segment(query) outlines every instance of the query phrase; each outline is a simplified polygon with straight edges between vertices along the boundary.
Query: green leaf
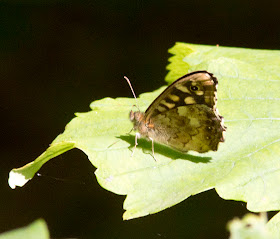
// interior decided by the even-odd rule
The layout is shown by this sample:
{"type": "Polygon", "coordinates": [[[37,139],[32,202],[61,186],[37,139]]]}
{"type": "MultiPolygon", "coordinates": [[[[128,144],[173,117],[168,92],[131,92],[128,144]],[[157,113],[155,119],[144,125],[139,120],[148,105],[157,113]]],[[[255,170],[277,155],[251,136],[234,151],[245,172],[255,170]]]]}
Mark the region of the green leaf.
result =
{"type": "Polygon", "coordinates": [[[20,239],[24,238],[33,239],[48,239],[50,238],[47,226],[44,220],[40,219],[36,220],[36,221],[25,227],[17,229],[7,232],[0,234],[0,239],[20,239]]]}
{"type": "Polygon", "coordinates": [[[267,229],[274,235],[278,237],[276,238],[280,238],[280,213],[278,212],[274,217],[270,219],[266,226],[267,226],[267,229]]]}
{"type": "MultiPolygon", "coordinates": [[[[132,158],[131,153],[134,146],[134,135],[127,134],[132,128],[132,124],[128,118],[128,114],[135,103],[134,99],[119,98],[115,99],[107,98],[93,102],[91,106],[92,111],[85,113],[79,113],[67,126],[64,133],[58,136],[47,151],[31,164],[19,169],[12,170],[9,181],[11,186],[22,185],[15,180],[14,174],[23,176],[29,180],[39,168],[49,159],[74,147],[79,148],[88,155],[90,161],[97,169],[95,173],[98,181],[102,187],[117,194],[127,195],[124,205],[124,219],[129,219],[155,213],[172,206],[184,200],[188,197],[210,189],[215,188],[220,196],[224,198],[248,202],[247,206],[250,211],[280,210],[280,188],[278,184],[280,177],[280,162],[279,158],[280,144],[279,134],[280,124],[280,76],[278,72],[280,65],[280,51],[258,50],[211,46],[207,46],[178,43],[169,51],[175,55],[170,58],[169,73],[166,79],[170,82],[188,72],[196,70],[207,70],[213,73],[219,79],[218,96],[218,110],[225,118],[225,123],[228,128],[226,136],[226,142],[221,144],[218,151],[201,154],[192,151],[187,154],[180,153],[162,145],[156,144],[155,149],[156,163],[151,154],[151,143],[143,139],[138,141],[138,145],[132,158]]],[[[143,112],[149,105],[166,87],[162,87],[157,91],[140,95],[138,102],[143,112]]]]}
{"type": "Polygon", "coordinates": [[[241,219],[236,218],[229,222],[227,226],[230,232],[230,238],[228,239],[275,239],[279,237],[277,237],[269,231],[266,225],[267,220],[266,213],[264,213],[259,215],[249,214],[246,215],[241,219]]]}
{"type": "Polygon", "coordinates": [[[9,175],[9,180],[8,182],[10,187],[14,189],[17,186],[22,186],[26,184],[29,180],[33,178],[36,172],[49,160],[73,148],[74,148],[75,144],[70,142],[64,141],[66,142],[61,142],[57,144],[53,143],[46,151],[35,160],[32,162],[20,168],[12,170],[9,175]]]}

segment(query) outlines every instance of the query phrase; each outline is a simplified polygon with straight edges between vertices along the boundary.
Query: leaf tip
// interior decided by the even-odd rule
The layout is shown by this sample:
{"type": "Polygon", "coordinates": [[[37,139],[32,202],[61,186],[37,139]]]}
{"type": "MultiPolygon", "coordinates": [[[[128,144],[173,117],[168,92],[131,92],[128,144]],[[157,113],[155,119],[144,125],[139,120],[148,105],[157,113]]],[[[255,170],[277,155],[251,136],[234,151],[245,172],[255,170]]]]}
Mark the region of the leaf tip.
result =
{"type": "Polygon", "coordinates": [[[19,186],[21,187],[27,183],[30,179],[31,178],[26,178],[24,175],[13,170],[11,172],[10,170],[9,176],[8,183],[11,188],[14,189],[17,187],[15,186],[19,186]]]}

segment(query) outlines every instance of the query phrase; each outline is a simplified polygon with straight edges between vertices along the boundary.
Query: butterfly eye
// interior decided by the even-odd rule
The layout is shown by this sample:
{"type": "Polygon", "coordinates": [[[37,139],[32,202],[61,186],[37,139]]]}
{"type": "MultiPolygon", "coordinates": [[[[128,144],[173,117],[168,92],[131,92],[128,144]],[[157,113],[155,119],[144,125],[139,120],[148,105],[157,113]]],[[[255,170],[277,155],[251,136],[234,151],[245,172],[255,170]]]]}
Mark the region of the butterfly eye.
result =
{"type": "Polygon", "coordinates": [[[197,91],[198,89],[198,87],[196,86],[192,86],[189,88],[193,91],[197,91]]]}

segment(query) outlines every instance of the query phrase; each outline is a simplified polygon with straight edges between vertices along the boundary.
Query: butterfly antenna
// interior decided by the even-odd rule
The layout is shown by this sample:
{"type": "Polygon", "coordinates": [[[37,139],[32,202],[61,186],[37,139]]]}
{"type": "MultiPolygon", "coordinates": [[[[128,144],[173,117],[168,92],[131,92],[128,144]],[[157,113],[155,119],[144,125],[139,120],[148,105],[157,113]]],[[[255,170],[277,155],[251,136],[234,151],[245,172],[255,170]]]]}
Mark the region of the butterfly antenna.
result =
{"type": "Polygon", "coordinates": [[[124,77],[126,80],[128,84],[129,85],[134,97],[136,102],[136,106],[140,112],[140,109],[137,102],[137,98],[134,91],[130,81],[125,75],[124,77]]]}

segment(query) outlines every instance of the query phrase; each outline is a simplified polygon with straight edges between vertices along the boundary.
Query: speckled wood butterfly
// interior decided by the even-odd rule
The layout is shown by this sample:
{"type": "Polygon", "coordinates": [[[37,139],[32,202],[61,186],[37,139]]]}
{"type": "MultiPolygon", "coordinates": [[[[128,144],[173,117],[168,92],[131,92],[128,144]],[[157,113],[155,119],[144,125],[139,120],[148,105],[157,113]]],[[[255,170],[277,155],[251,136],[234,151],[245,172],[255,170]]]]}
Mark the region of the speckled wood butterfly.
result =
{"type": "Polygon", "coordinates": [[[206,71],[197,71],[185,75],[174,82],[163,91],[152,103],[144,113],[139,111],[136,112],[130,111],[130,119],[134,125],[134,130],[138,131],[135,138],[135,148],[137,144],[137,138],[140,138],[140,135],[149,138],[152,142],[153,157],[154,155],[154,141],[171,147],[179,151],[184,152],[191,150],[203,153],[211,150],[216,151],[220,142],[224,142],[224,134],[226,127],[223,122],[223,117],[218,112],[216,107],[217,101],[217,87],[218,81],[212,74],[206,71]]]}

